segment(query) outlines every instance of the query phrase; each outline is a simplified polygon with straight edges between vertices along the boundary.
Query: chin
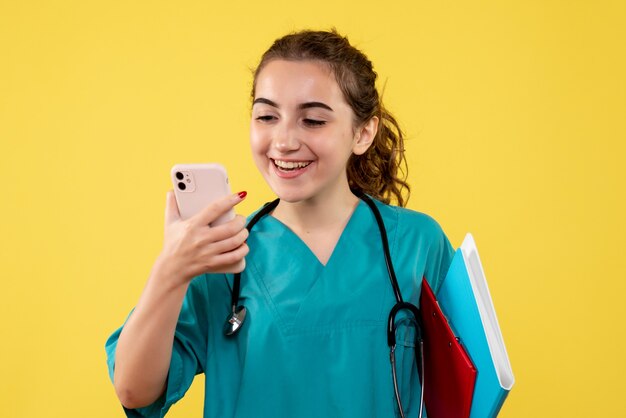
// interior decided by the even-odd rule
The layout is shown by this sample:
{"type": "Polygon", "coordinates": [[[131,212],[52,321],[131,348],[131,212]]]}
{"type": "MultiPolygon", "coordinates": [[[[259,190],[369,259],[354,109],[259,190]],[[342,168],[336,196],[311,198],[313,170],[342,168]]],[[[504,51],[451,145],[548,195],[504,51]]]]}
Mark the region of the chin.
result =
{"type": "Polygon", "coordinates": [[[290,203],[295,203],[303,201],[312,198],[311,194],[302,188],[292,187],[279,187],[273,186],[271,188],[275,195],[282,201],[290,203]]]}
{"type": "Polygon", "coordinates": [[[307,199],[309,197],[304,194],[300,192],[294,191],[296,192],[289,192],[274,190],[276,191],[274,191],[277,197],[282,201],[289,203],[296,203],[307,199]]]}

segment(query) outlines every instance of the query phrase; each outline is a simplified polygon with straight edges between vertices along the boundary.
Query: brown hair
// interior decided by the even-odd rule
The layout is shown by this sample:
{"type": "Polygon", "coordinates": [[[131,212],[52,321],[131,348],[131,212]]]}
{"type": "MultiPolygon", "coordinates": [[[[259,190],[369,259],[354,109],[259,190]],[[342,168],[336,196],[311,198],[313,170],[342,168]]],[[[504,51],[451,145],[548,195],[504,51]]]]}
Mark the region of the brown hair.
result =
{"type": "Polygon", "coordinates": [[[307,30],[290,34],[276,40],[270,48],[264,53],[258,66],[254,72],[252,99],[254,98],[257,77],[266,64],[273,60],[316,60],[328,64],[346,100],[355,114],[355,126],[360,126],[376,115],[379,119],[378,131],[370,148],[362,155],[351,155],[347,165],[347,174],[350,187],[355,193],[365,193],[386,203],[390,203],[393,197],[399,206],[405,206],[411,188],[405,180],[408,172],[408,168],[404,154],[404,136],[396,119],[384,108],[375,85],[377,75],[370,60],[360,51],[351,45],[347,39],[333,29],[329,31],[311,31],[307,30]],[[404,191],[407,195],[406,201],[403,195],[404,191]]]}

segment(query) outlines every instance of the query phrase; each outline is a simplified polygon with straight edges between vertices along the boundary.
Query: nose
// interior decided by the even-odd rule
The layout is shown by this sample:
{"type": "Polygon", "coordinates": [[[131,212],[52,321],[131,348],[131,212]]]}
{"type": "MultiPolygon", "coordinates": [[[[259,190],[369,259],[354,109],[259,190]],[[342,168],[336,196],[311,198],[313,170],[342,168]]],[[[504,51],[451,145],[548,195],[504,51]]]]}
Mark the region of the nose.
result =
{"type": "Polygon", "coordinates": [[[285,121],[280,124],[274,132],[273,143],[274,148],[281,153],[287,153],[298,150],[301,144],[298,136],[297,127],[291,126],[289,122],[285,121]]]}

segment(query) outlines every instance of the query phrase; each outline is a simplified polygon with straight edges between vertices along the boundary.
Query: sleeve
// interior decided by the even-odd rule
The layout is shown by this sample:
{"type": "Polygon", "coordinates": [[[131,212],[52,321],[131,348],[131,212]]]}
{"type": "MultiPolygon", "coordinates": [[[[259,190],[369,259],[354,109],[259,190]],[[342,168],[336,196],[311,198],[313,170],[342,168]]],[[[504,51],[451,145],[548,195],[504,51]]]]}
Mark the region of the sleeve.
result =
{"type": "Polygon", "coordinates": [[[445,278],[454,255],[455,251],[440,225],[433,220],[433,237],[429,251],[429,259],[426,268],[425,275],[436,296],[445,278]]]}
{"type": "MultiPolygon", "coordinates": [[[[189,388],[196,374],[204,372],[206,366],[208,338],[208,290],[206,274],[193,279],[189,287],[182,306],[175,332],[172,355],[165,392],[159,399],[152,404],[143,408],[133,409],[124,408],[127,417],[138,418],[160,418],[165,416],[167,412],[174,403],[181,399],[189,388]]],[[[119,336],[123,327],[123,325],[111,335],[105,345],[109,375],[112,382],[115,363],[115,353],[119,336]]]]}

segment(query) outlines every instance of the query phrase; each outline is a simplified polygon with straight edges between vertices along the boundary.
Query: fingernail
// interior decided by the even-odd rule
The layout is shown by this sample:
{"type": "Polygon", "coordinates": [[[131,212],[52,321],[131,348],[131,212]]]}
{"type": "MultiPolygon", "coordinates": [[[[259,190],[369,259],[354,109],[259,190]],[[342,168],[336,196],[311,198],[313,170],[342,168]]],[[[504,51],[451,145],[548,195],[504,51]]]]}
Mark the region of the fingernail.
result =
{"type": "Polygon", "coordinates": [[[244,199],[246,197],[247,193],[246,191],[242,191],[238,193],[238,195],[240,199],[244,199]]]}

